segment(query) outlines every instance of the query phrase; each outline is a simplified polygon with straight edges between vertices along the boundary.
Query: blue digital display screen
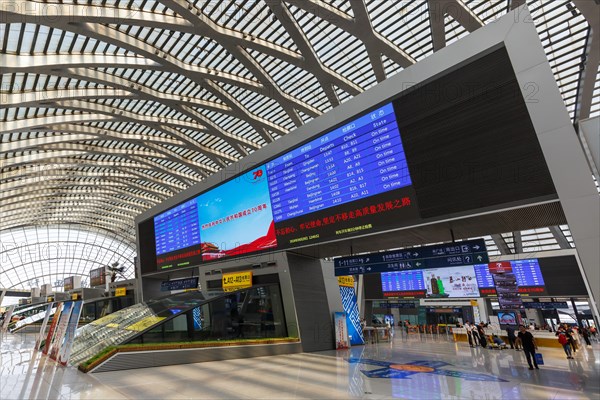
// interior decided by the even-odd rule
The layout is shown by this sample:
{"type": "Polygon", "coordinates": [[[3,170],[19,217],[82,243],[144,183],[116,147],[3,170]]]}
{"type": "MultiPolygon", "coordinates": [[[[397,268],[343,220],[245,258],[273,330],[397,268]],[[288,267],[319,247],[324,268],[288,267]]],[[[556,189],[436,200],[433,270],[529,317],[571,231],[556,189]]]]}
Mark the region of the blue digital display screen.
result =
{"type": "Polygon", "coordinates": [[[493,277],[488,268],[488,264],[478,264],[474,266],[477,283],[480,288],[495,288],[493,277]]]}
{"type": "Polygon", "coordinates": [[[279,157],[266,164],[270,192],[275,223],[282,221],[391,190],[411,185],[411,180],[392,104],[388,104],[279,157]]]}
{"type": "Polygon", "coordinates": [[[407,291],[424,290],[426,289],[422,270],[412,270],[410,271],[405,271],[381,273],[382,288],[383,292],[407,291]]]}
{"type": "Polygon", "coordinates": [[[541,273],[539,263],[537,259],[529,259],[527,260],[521,260],[511,261],[511,265],[519,286],[545,286],[544,280],[541,273]]]}
{"type": "MultiPolygon", "coordinates": [[[[545,284],[540,268],[539,263],[537,259],[529,259],[527,260],[520,260],[510,261],[514,275],[516,276],[518,286],[544,286],[545,284]]],[[[479,264],[474,265],[478,286],[481,288],[495,288],[493,277],[488,268],[488,264],[479,264]]]]}
{"type": "Polygon", "coordinates": [[[200,244],[200,239],[199,224],[197,214],[197,203],[194,198],[170,210],[155,217],[154,222],[155,232],[156,254],[160,255],[184,248],[200,244]]]}
{"type": "Polygon", "coordinates": [[[347,235],[385,225],[395,218],[418,218],[414,192],[393,106],[389,103],[324,134],[307,143],[154,217],[154,226],[157,266],[160,270],[168,268],[194,265],[201,262],[271,249],[292,247],[302,243],[347,235]]]}

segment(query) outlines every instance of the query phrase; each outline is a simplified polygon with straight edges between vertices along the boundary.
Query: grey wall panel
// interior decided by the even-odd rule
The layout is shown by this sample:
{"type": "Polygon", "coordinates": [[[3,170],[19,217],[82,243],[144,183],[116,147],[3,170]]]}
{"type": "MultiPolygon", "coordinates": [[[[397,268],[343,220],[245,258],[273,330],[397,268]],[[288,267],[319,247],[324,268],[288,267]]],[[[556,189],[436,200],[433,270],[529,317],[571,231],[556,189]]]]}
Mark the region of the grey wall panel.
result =
{"type": "Polygon", "coordinates": [[[334,265],[333,261],[329,261],[321,260],[321,265],[328,303],[330,312],[339,311],[344,311],[338,281],[335,275],[334,270],[334,265]]]}
{"type": "Polygon", "coordinates": [[[329,305],[320,260],[317,260],[288,253],[288,262],[298,323],[303,349],[306,352],[334,349],[333,317],[329,305]]]}
{"type": "Polygon", "coordinates": [[[297,353],[302,351],[302,347],[300,343],[284,343],[280,344],[243,346],[237,346],[197,349],[184,349],[118,353],[92,371],[94,373],[162,366],[225,360],[297,353]]]}

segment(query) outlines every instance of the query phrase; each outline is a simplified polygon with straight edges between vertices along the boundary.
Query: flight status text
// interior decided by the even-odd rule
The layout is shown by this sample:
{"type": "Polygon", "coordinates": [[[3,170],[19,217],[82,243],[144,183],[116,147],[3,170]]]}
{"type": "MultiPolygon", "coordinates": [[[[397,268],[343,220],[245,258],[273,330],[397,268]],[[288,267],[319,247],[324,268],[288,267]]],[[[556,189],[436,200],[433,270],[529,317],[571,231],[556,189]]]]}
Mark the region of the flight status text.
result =
{"type": "Polygon", "coordinates": [[[274,220],[278,222],[381,193],[411,185],[411,180],[392,104],[388,104],[364,116],[359,118],[269,162],[266,166],[274,220]]]}
{"type": "Polygon", "coordinates": [[[196,199],[192,199],[174,208],[155,217],[154,220],[156,251],[157,256],[177,250],[200,244],[200,238],[197,205],[196,199]]]}

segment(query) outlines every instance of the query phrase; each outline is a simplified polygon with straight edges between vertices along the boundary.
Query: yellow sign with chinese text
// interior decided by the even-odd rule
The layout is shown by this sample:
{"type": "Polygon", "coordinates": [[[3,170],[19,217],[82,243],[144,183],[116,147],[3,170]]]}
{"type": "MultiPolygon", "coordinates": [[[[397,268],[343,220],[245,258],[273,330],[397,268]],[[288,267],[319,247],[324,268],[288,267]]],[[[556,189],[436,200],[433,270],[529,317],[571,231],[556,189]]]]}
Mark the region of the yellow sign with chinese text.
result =
{"type": "Polygon", "coordinates": [[[354,277],[352,276],[338,276],[337,278],[339,286],[348,287],[354,287],[354,277]]]}
{"type": "Polygon", "coordinates": [[[134,331],[142,331],[159,322],[166,318],[165,317],[151,316],[143,319],[133,324],[128,326],[124,329],[134,331]]]}
{"type": "Polygon", "coordinates": [[[124,287],[119,287],[115,289],[115,296],[119,297],[120,296],[125,296],[126,294],[126,288],[124,287]]]}
{"type": "Polygon", "coordinates": [[[233,291],[252,287],[252,271],[242,271],[238,272],[223,274],[222,281],[222,287],[224,291],[233,291]]]}
{"type": "Polygon", "coordinates": [[[71,295],[72,300],[77,300],[78,298],[78,294],[75,293],[71,295]]]}

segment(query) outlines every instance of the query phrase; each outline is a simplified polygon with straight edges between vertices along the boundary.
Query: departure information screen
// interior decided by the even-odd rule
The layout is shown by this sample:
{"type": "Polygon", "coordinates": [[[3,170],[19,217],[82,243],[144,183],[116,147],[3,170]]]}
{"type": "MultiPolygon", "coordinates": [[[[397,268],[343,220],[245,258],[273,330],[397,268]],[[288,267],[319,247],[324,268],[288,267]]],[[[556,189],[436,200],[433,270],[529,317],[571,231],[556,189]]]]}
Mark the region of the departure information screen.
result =
{"type": "Polygon", "coordinates": [[[422,291],[426,290],[422,270],[415,270],[411,271],[406,271],[382,273],[381,276],[382,288],[383,292],[405,292],[422,291]]]}
{"type": "MultiPolygon", "coordinates": [[[[518,260],[510,261],[512,272],[515,275],[519,293],[524,294],[545,294],[545,283],[540,268],[538,259],[528,259],[526,260],[518,260]]],[[[490,272],[487,264],[478,264],[474,266],[477,282],[482,295],[496,295],[496,291],[493,276],[490,272]]]]}
{"type": "Polygon", "coordinates": [[[157,268],[161,270],[271,249],[281,249],[382,228],[397,221],[410,221],[418,218],[418,209],[393,105],[389,103],[359,117],[235,178],[218,185],[183,203],[154,217],[154,227],[157,268]]]}
{"type": "Polygon", "coordinates": [[[539,263],[537,259],[531,259],[527,260],[522,260],[510,261],[519,286],[545,286],[544,280],[541,273],[539,263]]]}
{"type": "Polygon", "coordinates": [[[372,196],[390,190],[410,185],[411,181],[392,104],[389,104],[377,110],[318,138],[266,164],[273,212],[275,222],[281,221],[356,200],[361,197],[372,196]]]}
{"type": "Polygon", "coordinates": [[[195,245],[200,243],[199,225],[197,213],[197,201],[193,199],[182,204],[166,212],[155,217],[155,232],[156,254],[159,255],[195,245]]]}

